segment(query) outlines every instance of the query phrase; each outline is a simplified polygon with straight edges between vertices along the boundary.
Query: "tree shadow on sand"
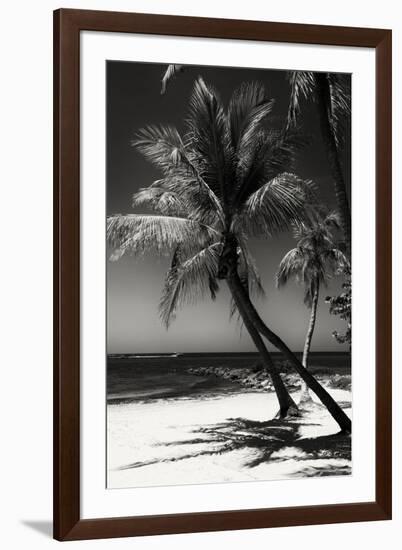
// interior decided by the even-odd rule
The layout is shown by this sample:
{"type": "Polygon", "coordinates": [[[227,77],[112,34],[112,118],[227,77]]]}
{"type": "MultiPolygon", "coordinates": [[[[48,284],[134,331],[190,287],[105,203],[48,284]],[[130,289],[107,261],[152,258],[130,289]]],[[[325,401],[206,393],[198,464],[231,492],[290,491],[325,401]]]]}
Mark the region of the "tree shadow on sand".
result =
{"type": "Polygon", "coordinates": [[[342,433],[312,437],[303,437],[302,432],[303,427],[321,426],[315,423],[315,419],[307,417],[292,420],[274,419],[267,421],[255,421],[243,418],[232,418],[220,423],[195,428],[191,431],[193,438],[183,440],[157,444],[157,445],[175,449],[175,454],[169,457],[139,461],[120,467],[119,470],[138,468],[155,464],[174,462],[198,457],[219,455],[235,451],[247,451],[248,458],[244,460],[242,467],[250,469],[268,463],[278,463],[290,460],[301,464],[290,477],[308,477],[342,475],[347,475],[351,473],[350,461],[351,457],[351,440],[350,435],[342,433]],[[183,453],[177,454],[177,448],[183,448],[183,453]],[[317,461],[316,465],[312,465],[312,461],[317,461]]]}

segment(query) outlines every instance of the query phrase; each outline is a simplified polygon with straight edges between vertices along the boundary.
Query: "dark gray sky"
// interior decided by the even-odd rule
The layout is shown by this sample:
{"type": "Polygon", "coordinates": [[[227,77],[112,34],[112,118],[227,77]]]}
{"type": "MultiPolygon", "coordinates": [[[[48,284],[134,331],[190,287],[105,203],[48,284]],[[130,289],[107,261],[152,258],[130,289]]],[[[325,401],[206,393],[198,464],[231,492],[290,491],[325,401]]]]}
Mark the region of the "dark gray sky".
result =
{"type": "MultiPolygon", "coordinates": [[[[160,96],[160,80],[167,65],[112,61],[107,62],[107,214],[132,213],[131,200],[133,193],[160,178],[160,173],[131,146],[130,142],[137,130],[149,124],[169,123],[182,130],[194,79],[200,74],[217,89],[226,105],[233,90],[244,81],[258,80],[265,85],[268,95],[276,100],[271,122],[277,127],[286,114],[289,97],[289,88],[284,71],[190,66],[171,84],[166,95],[160,96]]],[[[142,258],[126,256],[118,262],[107,262],[107,305],[108,353],[139,353],[256,351],[245,330],[241,332],[235,321],[229,322],[229,295],[223,283],[215,303],[208,299],[181,309],[168,331],[163,326],[158,315],[158,304],[169,259],[157,257],[152,253],[142,258]]],[[[310,313],[303,303],[303,289],[292,282],[279,292],[275,287],[274,278],[281,257],[296,244],[291,235],[284,234],[269,240],[254,240],[251,244],[267,294],[266,299],[255,302],[263,318],[296,352],[302,349],[310,313]]],[[[303,127],[310,137],[310,144],[299,153],[294,172],[304,178],[311,179],[317,183],[321,200],[331,208],[335,207],[333,188],[320,135],[319,124],[314,105],[305,104],[303,110],[303,127]]],[[[340,292],[341,280],[333,279],[328,288],[323,290],[311,351],[344,351],[345,347],[336,343],[331,335],[333,330],[344,330],[344,323],[329,313],[323,297],[340,292]]],[[[349,186],[350,174],[350,140],[347,139],[344,156],[344,170],[349,186]]]]}

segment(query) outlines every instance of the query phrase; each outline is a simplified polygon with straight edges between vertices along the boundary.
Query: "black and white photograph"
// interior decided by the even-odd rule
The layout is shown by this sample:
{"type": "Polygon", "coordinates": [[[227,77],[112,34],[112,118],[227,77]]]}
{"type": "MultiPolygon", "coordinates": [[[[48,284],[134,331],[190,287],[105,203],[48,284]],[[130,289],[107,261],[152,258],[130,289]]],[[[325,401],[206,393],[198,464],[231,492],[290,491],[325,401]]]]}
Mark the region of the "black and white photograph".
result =
{"type": "Polygon", "coordinates": [[[106,226],[107,362],[106,423],[107,489],[233,482],[291,480],[352,474],[351,253],[351,74],[151,63],[108,60],[106,70],[106,226]]]}

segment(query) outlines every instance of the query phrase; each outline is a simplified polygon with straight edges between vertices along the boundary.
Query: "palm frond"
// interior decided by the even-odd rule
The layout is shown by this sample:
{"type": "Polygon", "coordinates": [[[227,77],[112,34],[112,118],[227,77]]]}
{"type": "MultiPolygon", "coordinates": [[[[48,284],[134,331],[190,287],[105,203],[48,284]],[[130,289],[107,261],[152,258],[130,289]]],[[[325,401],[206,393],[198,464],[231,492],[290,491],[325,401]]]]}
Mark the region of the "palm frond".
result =
{"type": "Polygon", "coordinates": [[[141,189],[133,195],[132,206],[135,207],[145,205],[151,208],[157,213],[169,215],[184,215],[189,214],[185,202],[179,194],[173,191],[165,190],[161,185],[160,187],[154,186],[149,186],[151,187],[141,189]]]}
{"type": "Polygon", "coordinates": [[[217,93],[200,77],[196,80],[190,101],[188,121],[190,148],[194,151],[202,178],[217,196],[225,203],[225,175],[226,171],[225,148],[227,144],[227,137],[225,129],[225,113],[217,93]]]}
{"type": "MultiPolygon", "coordinates": [[[[169,192],[175,192],[183,200],[184,196],[194,204],[195,199],[203,201],[207,199],[210,203],[210,208],[215,209],[217,216],[222,220],[223,216],[222,209],[219,199],[201,175],[192,157],[191,151],[187,151],[185,146],[176,128],[169,126],[157,126],[153,125],[140,130],[132,143],[146,158],[163,171],[164,179],[156,181],[152,188],[163,188],[169,192]],[[195,191],[197,197],[193,196],[195,191]]],[[[164,199],[168,199],[168,195],[164,195],[164,199]]],[[[173,199],[171,194],[169,199],[173,199]]]]}
{"type": "Polygon", "coordinates": [[[337,73],[328,73],[327,77],[329,89],[329,96],[330,100],[329,111],[330,122],[333,129],[335,140],[338,147],[343,146],[345,131],[346,124],[350,116],[351,108],[350,102],[351,98],[349,81],[351,76],[337,73]]]}
{"type": "Polygon", "coordinates": [[[307,218],[301,222],[294,222],[292,225],[292,234],[294,239],[298,241],[303,238],[308,233],[310,226],[311,221],[307,218]]]}
{"type": "Polygon", "coordinates": [[[175,64],[169,64],[163,76],[161,84],[161,95],[164,95],[171,80],[175,78],[178,74],[184,70],[183,65],[175,64]]]}
{"type": "Polygon", "coordinates": [[[276,275],[276,286],[279,288],[287,284],[290,278],[301,272],[305,258],[303,252],[299,247],[297,247],[287,252],[281,261],[279,265],[278,271],[276,275]]]}
{"type": "Polygon", "coordinates": [[[267,182],[284,172],[290,172],[294,164],[296,153],[304,147],[306,143],[306,138],[296,131],[278,132],[259,129],[258,136],[252,148],[248,154],[244,153],[239,160],[236,177],[238,182],[238,190],[236,198],[236,204],[238,205],[245,201],[249,196],[267,182]]]}
{"type": "Polygon", "coordinates": [[[338,248],[332,248],[324,252],[323,256],[325,261],[329,263],[331,268],[335,274],[343,273],[346,269],[350,268],[350,264],[348,259],[344,253],[338,248]]]}
{"type": "Polygon", "coordinates": [[[290,98],[287,119],[287,129],[289,129],[296,126],[297,122],[297,118],[300,112],[300,103],[302,99],[306,99],[310,97],[314,100],[314,96],[316,89],[316,84],[314,72],[302,71],[293,71],[289,73],[288,78],[290,86],[290,98]]]}
{"type": "Polygon", "coordinates": [[[218,289],[218,286],[216,277],[218,269],[219,254],[221,243],[213,243],[213,244],[199,251],[191,257],[171,267],[166,276],[164,288],[159,307],[160,316],[167,329],[173,320],[178,308],[187,303],[194,303],[208,293],[214,298],[218,289]]]}
{"type": "Polygon", "coordinates": [[[341,228],[341,220],[339,212],[335,211],[330,211],[332,212],[327,213],[324,218],[323,221],[324,225],[330,230],[340,230],[341,228]]]}
{"type": "Polygon", "coordinates": [[[297,153],[305,147],[308,141],[307,138],[297,131],[290,131],[286,132],[282,132],[279,136],[274,134],[273,141],[269,148],[270,153],[263,164],[264,170],[263,174],[266,181],[275,177],[283,172],[288,172],[292,169],[297,153]]]}
{"type": "Polygon", "coordinates": [[[194,155],[193,151],[184,150],[182,155],[183,167],[177,167],[169,177],[171,181],[175,180],[176,184],[179,184],[181,193],[186,195],[190,202],[196,202],[198,206],[197,210],[208,208],[214,211],[214,215],[218,218],[222,225],[224,222],[224,214],[222,205],[217,195],[206,181],[197,165],[197,160],[198,154],[194,155]]]}
{"type": "Polygon", "coordinates": [[[318,91],[321,86],[325,87],[324,91],[325,95],[325,107],[327,111],[329,122],[332,128],[337,146],[342,146],[345,133],[345,126],[350,116],[350,102],[351,98],[350,89],[350,76],[345,74],[333,73],[318,73],[299,71],[295,71],[290,73],[288,77],[291,89],[287,120],[287,130],[296,127],[298,118],[300,111],[300,105],[301,99],[309,99],[316,100],[318,91]]]}
{"type": "Polygon", "coordinates": [[[215,276],[209,275],[208,279],[208,283],[210,296],[213,301],[216,299],[217,293],[219,289],[219,286],[217,278],[215,276]]]}
{"type": "Polygon", "coordinates": [[[303,241],[311,241],[315,234],[320,239],[327,237],[326,244],[331,244],[333,242],[332,231],[340,229],[340,217],[337,211],[328,212],[328,209],[320,203],[317,203],[316,187],[314,183],[310,181],[311,185],[311,193],[308,199],[308,203],[310,206],[307,217],[301,222],[293,223],[293,237],[302,243],[303,241]]]}
{"type": "Polygon", "coordinates": [[[136,254],[140,254],[150,250],[162,254],[170,252],[179,245],[190,250],[197,246],[203,246],[214,241],[219,233],[209,226],[190,219],[170,216],[134,214],[130,215],[120,215],[110,216],[107,221],[107,239],[110,246],[115,249],[119,249],[119,252],[113,252],[111,259],[121,257],[124,253],[129,252],[136,254]]]}
{"type": "Polygon", "coordinates": [[[242,84],[233,93],[228,107],[227,118],[228,131],[230,135],[231,145],[235,151],[242,147],[246,148],[253,135],[260,124],[271,111],[275,100],[267,98],[264,86],[258,82],[247,82],[242,84]]]}
{"type": "Polygon", "coordinates": [[[283,173],[281,175],[268,182],[250,196],[244,204],[240,214],[233,222],[235,230],[238,225],[243,226],[246,234],[250,236],[272,235],[280,231],[291,229],[294,223],[302,223],[306,216],[306,212],[309,194],[311,190],[310,182],[302,180],[293,174],[283,173]]]}
{"type": "Polygon", "coordinates": [[[188,172],[179,170],[172,173],[167,177],[162,180],[158,180],[148,188],[141,190],[133,195],[133,206],[145,205],[156,213],[189,218],[195,221],[214,227],[221,225],[220,219],[220,214],[210,196],[205,190],[188,172]]]}
{"type": "Polygon", "coordinates": [[[176,166],[181,162],[184,146],[180,135],[175,127],[167,125],[150,125],[139,131],[131,142],[132,146],[136,147],[146,158],[165,173],[169,171],[172,167],[176,166]]]}

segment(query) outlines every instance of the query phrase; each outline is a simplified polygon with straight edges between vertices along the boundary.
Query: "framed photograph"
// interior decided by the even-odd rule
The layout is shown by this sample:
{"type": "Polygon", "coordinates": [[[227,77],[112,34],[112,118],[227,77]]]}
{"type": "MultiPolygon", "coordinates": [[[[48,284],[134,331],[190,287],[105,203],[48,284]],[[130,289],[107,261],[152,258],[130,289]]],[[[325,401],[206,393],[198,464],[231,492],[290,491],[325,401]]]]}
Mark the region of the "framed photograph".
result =
{"type": "Polygon", "coordinates": [[[62,9],[54,15],[54,537],[68,540],[391,519],[391,30],[385,30],[62,9]]]}

